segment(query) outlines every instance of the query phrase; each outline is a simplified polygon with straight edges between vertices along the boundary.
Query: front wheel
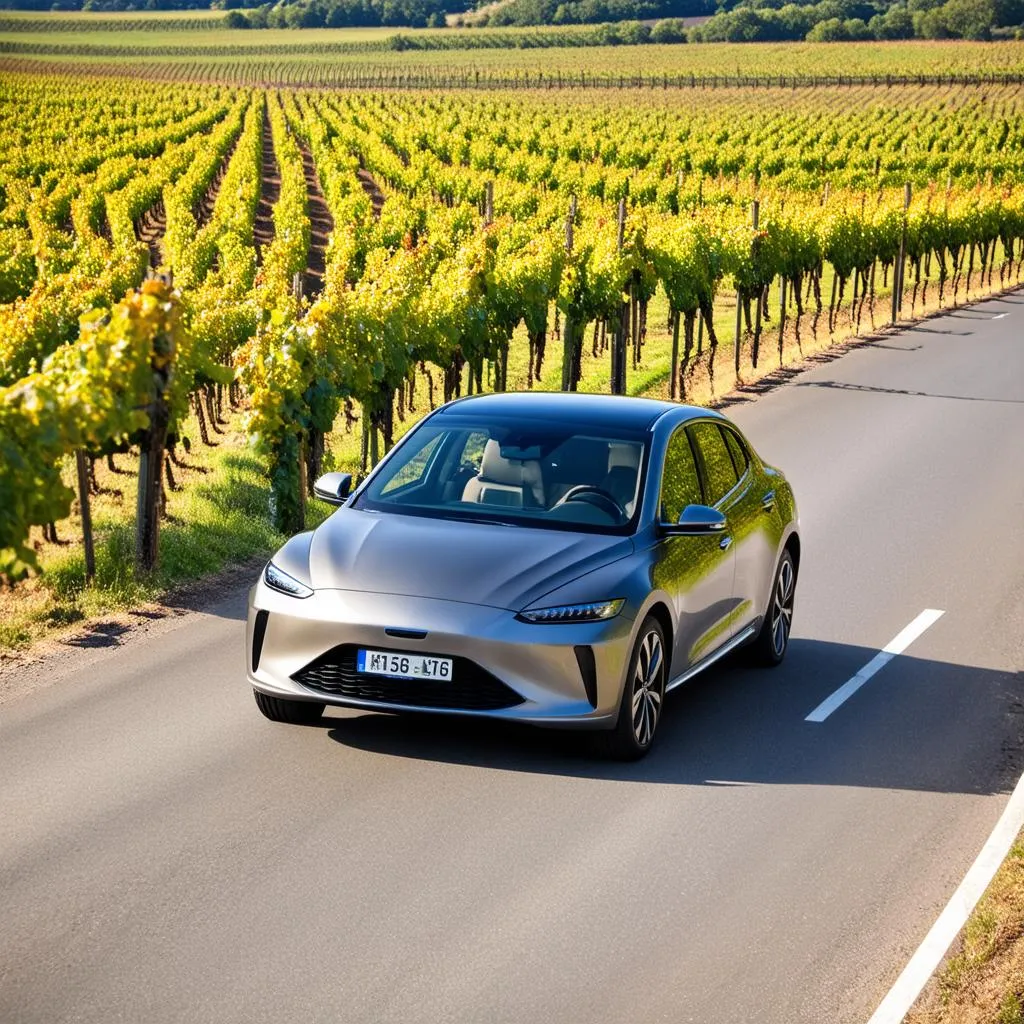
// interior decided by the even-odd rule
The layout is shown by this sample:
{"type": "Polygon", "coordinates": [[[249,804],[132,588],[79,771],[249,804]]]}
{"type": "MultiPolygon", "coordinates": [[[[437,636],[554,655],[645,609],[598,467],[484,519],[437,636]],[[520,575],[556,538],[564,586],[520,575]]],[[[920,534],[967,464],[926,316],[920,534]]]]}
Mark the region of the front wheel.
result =
{"type": "Polygon", "coordinates": [[[777,666],[783,661],[788,647],[795,599],[796,569],[790,551],[784,550],[777,568],[767,610],[759,633],[752,645],[752,654],[758,663],[767,667],[777,666]]]}
{"type": "Polygon", "coordinates": [[[323,703],[290,700],[270,696],[254,689],[254,696],[257,706],[264,716],[272,721],[292,724],[309,725],[314,724],[320,720],[325,707],[323,703]]]}
{"type": "Polygon", "coordinates": [[[649,616],[640,629],[633,651],[621,699],[617,724],[605,738],[607,753],[615,759],[627,761],[639,759],[646,755],[652,745],[663,707],[668,668],[663,631],[657,619],[649,616]]]}

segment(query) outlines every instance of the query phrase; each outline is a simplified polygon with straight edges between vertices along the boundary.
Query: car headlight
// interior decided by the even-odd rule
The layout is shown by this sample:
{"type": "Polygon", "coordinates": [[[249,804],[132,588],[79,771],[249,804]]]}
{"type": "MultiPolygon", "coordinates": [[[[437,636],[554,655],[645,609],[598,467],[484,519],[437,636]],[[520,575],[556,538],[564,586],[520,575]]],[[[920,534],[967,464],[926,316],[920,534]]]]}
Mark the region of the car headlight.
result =
{"type": "Polygon", "coordinates": [[[578,623],[610,619],[618,614],[624,603],[624,599],[614,599],[599,602],[576,604],[537,609],[530,609],[520,612],[517,617],[530,623],[578,623]]]}
{"type": "Polygon", "coordinates": [[[272,589],[296,598],[307,598],[313,594],[313,590],[286,573],[270,562],[264,572],[264,582],[272,589]]]}

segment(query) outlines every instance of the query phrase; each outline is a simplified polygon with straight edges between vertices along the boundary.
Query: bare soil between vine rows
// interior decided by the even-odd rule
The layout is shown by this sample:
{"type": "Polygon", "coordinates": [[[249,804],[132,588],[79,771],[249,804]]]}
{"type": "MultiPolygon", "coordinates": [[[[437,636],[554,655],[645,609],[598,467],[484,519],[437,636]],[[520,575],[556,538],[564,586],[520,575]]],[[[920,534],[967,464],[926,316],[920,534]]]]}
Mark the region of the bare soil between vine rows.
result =
{"type": "Polygon", "coordinates": [[[254,227],[254,240],[257,257],[257,265],[262,265],[264,249],[272,243],[275,233],[273,218],[273,207],[277,203],[280,193],[280,172],[274,148],[268,114],[265,105],[262,116],[262,145],[260,197],[254,227]]]}
{"type": "Polygon", "coordinates": [[[363,189],[371,201],[374,220],[379,220],[385,197],[379,185],[370,173],[364,168],[359,168],[356,174],[363,189]]]}
{"type": "Polygon", "coordinates": [[[334,229],[334,222],[322,192],[314,160],[308,146],[303,139],[296,137],[302,156],[307,192],[307,215],[309,219],[311,231],[307,265],[303,283],[303,294],[314,299],[322,291],[326,262],[326,250],[329,239],[334,229]]]}

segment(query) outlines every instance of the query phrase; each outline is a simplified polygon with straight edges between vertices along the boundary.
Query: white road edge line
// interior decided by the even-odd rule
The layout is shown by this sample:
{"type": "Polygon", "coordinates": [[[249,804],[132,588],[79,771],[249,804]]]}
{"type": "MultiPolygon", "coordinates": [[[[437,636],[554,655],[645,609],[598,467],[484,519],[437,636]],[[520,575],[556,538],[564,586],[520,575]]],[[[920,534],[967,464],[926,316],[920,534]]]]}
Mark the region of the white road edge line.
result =
{"type": "Polygon", "coordinates": [[[993,316],[991,319],[994,320],[998,320],[1003,318],[1008,315],[1007,311],[993,316]]]}
{"type": "Polygon", "coordinates": [[[867,1024],[900,1024],[939,965],[950,946],[961,930],[1011,848],[1014,841],[1024,824],[1024,775],[1018,782],[997,824],[963,880],[909,962],[867,1024]]]}
{"type": "Polygon", "coordinates": [[[821,703],[804,720],[808,722],[819,723],[824,721],[893,658],[902,653],[945,613],[941,610],[925,609],[856,674],[821,703]]]}

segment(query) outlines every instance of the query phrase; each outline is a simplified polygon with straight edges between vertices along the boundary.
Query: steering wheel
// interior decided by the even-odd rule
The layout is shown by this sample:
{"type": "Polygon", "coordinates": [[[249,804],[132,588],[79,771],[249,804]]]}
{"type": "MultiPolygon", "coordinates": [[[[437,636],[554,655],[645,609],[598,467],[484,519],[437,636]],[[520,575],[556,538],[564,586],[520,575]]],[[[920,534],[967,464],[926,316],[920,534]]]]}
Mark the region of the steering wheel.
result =
{"type": "Polygon", "coordinates": [[[553,507],[557,508],[569,502],[578,501],[590,504],[611,516],[617,525],[625,522],[627,518],[625,512],[615,499],[607,492],[595,486],[581,484],[571,487],[561,499],[553,507]]]}

